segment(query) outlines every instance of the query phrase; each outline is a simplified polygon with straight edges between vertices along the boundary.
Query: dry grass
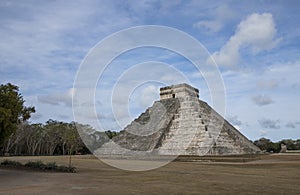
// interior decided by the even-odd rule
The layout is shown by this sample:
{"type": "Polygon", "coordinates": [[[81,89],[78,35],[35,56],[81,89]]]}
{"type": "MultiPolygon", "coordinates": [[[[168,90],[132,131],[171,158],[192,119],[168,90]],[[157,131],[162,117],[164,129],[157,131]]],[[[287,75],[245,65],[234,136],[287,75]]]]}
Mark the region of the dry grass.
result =
{"type": "MultiPolygon", "coordinates": [[[[272,155],[262,156],[255,160],[247,162],[240,162],[236,159],[241,157],[231,157],[232,161],[228,160],[228,157],[224,158],[226,162],[198,162],[173,162],[165,166],[155,170],[143,172],[132,172],[120,170],[109,166],[103,163],[91,156],[77,156],[73,157],[73,166],[77,167],[78,173],[49,173],[24,170],[4,169],[0,168],[0,193],[7,194],[110,194],[221,194],[300,194],[300,155],[286,154],[288,155],[272,155]]],[[[41,160],[46,163],[55,161],[58,165],[68,165],[68,156],[56,156],[54,157],[2,157],[0,160],[7,159],[16,160],[24,163],[30,161],[41,160]]]]}

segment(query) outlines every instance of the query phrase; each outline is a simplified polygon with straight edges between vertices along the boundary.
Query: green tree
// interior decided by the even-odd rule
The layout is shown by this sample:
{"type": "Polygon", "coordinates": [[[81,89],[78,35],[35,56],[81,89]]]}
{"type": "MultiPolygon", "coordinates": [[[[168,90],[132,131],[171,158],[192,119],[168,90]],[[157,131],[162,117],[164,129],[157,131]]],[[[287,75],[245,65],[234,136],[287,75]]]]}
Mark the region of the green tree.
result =
{"type": "Polygon", "coordinates": [[[49,119],[46,123],[44,127],[45,133],[45,146],[46,154],[49,155],[54,155],[55,151],[55,150],[57,147],[61,142],[62,135],[63,129],[63,122],[60,122],[55,120],[49,119]]]}
{"type": "Polygon", "coordinates": [[[28,107],[24,106],[25,101],[22,96],[19,92],[19,87],[9,83],[5,84],[1,84],[0,87],[0,147],[2,147],[5,140],[9,138],[9,136],[15,132],[18,127],[18,123],[19,124],[25,121],[30,118],[31,114],[35,112],[35,108],[33,107],[28,107]]]}
{"type": "Polygon", "coordinates": [[[117,136],[117,132],[109,130],[107,131],[105,131],[105,133],[109,139],[111,139],[116,136],[117,136]]]}
{"type": "Polygon", "coordinates": [[[268,152],[279,152],[280,150],[280,145],[277,141],[277,143],[273,143],[270,139],[263,138],[259,138],[261,139],[254,141],[254,144],[260,148],[262,150],[268,152]]]}
{"type": "Polygon", "coordinates": [[[291,139],[283,139],[285,140],[281,140],[280,143],[281,144],[282,143],[286,145],[288,150],[296,150],[297,148],[297,144],[296,146],[297,143],[298,142],[291,139]]]}
{"type": "Polygon", "coordinates": [[[66,128],[64,129],[65,133],[65,137],[66,143],[68,149],[69,159],[69,167],[71,167],[72,161],[71,163],[72,153],[75,151],[77,151],[79,144],[79,139],[80,139],[78,134],[76,128],[75,124],[71,123],[70,124],[66,124],[66,128]]]}

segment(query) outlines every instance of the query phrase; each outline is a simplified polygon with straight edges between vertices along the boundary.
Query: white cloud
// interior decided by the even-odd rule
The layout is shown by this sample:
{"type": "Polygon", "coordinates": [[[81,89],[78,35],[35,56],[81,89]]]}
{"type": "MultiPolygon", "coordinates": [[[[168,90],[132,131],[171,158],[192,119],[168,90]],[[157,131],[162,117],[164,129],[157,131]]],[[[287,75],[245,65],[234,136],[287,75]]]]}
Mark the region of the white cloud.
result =
{"type": "Polygon", "coordinates": [[[279,129],[280,127],[279,122],[280,124],[280,120],[275,120],[263,118],[263,119],[258,120],[258,121],[261,126],[261,127],[271,129],[279,129]]]}
{"type": "Polygon", "coordinates": [[[193,26],[200,29],[203,27],[208,29],[210,31],[214,32],[218,32],[223,26],[223,25],[220,21],[214,20],[208,21],[210,20],[203,20],[205,21],[200,21],[194,24],[193,26]]]}
{"type": "Polygon", "coordinates": [[[95,1],[90,1],[86,3],[73,2],[20,2],[12,1],[4,7],[0,7],[0,26],[1,24],[0,35],[1,39],[0,44],[0,68],[4,75],[0,80],[16,80],[15,77],[22,81],[18,85],[22,82],[28,81],[34,85],[38,85],[38,90],[47,89],[50,83],[54,87],[66,88],[71,86],[75,75],[76,69],[85,55],[91,47],[107,35],[115,31],[132,25],[132,21],[127,17],[127,13],[115,11],[118,9],[115,4],[104,1],[99,2],[95,1]],[[14,78],[7,76],[12,68],[14,71],[14,78]],[[66,77],[69,79],[67,82],[66,77]]]}
{"type": "Polygon", "coordinates": [[[39,102],[52,105],[65,105],[71,107],[72,105],[72,96],[75,92],[76,91],[73,87],[66,92],[54,93],[54,94],[38,96],[38,98],[37,98],[39,102]]]}
{"type": "Polygon", "coordinates": [[[213,13],[212,18],[213,16],[213,19],[207,20],[201,20],[193,25],[194,28],[196,28],[200,29],[204,28],[210,31],[211,32],[215,32],[213,33],[220,31],[226,23],[232,19],[235,15],[234,11],[227,5],[220,5],[211,13],[213,13]]]}
{"type": "Polygon", "coordinates": [[[260,106],[262,106],[270,104],[274,102],[271,98],[265,95],[259,95],[252,97],[253,102],[257,105],[260,106]]]}
{"type": "Polygon", "coordinates": [[[230,37],[226,44],[223,46],[219,52],[215,52],[212,56],[219,65],[230,66],[234,66],[238,64],[240,57],[240,50],[244,48],[250,48],[254,54],[255,54],[261,51],[273,49],[276,46],[280,39],[275,39],[276,31],[275,23],[271,14],[267,13],[259,14],[255,13],[248,16],[245,20],[241,21],[236,30],[234,35],[230,37]]]}

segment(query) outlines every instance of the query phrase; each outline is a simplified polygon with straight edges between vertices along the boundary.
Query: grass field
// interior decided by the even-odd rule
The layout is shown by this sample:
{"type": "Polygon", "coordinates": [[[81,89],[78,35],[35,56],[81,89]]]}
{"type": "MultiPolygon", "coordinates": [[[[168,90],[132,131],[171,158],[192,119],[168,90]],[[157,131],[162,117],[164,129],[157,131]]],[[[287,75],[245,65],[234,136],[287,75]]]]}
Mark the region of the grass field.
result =
{"type": "MultiPolygon", "coordinates": [[[[275,154],[273,155],[265,155],[255,159],[245,162],[238,157],[224,157],[224,161],[219,159],[214,162],[210,162],[209,158],[192,162],[177,161],[155,170],[142,172],[132,172],[121,170],[108,166],[92,156],[74,156],[72,161],[78,172],[71,173],[46,172],[27,170],[21,170],[9,168],[0,168],[0,194],[300,194],[300,154],[275,154]]],[[[60,165],[68,165],[68,156],[45,156],[43,157],[1,157],[0,161],[5,159],[16,160],[24,163],[30,161],[41,160],[44,162],[56,162],[60,165]]],[[[124,163],[130,163],[130,160],[124,160],[124,163]]]]}

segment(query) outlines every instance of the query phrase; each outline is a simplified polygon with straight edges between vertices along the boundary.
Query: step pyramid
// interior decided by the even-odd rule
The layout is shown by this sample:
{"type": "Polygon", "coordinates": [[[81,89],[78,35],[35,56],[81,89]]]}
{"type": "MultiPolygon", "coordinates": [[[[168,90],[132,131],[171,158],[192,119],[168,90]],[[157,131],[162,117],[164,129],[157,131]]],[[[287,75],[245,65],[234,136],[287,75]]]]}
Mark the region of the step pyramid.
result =
{"type": "Polygon", "coordinates": [[[159,155],[221,155],[244,154],[251,154],[260,152],[260,149],[251,142],[234,127],[205,102],[199,99],[199,90],[187,84],[180,84],[164,87],[160,89],[160,100],[154,102],[154,104],[150,107],[109,142],[105,144],[95,152],[99,154],[106,154],[141,155],[145,153],[159,155]]]}

